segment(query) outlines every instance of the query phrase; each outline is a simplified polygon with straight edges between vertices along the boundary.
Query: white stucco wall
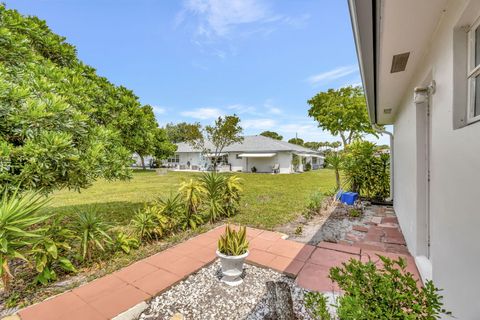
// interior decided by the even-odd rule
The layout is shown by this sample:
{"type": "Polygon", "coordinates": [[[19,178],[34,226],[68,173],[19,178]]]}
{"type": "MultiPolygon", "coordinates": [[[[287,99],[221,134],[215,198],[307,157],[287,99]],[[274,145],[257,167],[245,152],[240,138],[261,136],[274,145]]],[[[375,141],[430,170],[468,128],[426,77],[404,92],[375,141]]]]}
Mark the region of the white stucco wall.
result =
{"type": "Polygon", "coordinates": [[[419,165],[417,143],[419,120],[416,107],[413,101],[413,87],[422,85],[429,76],[436,81],[437,89],[431,100],[430,206],[430,235],[431,239],[430,256],[433,279],[437,286],[444,289],[442,293],[446,306],[459,319],[480,319],[480,304],[478,304],[480,281],[479,267],[480,263],[480,242],[477,237],[480,227],[480,200],[478,196],[480,188],[480,121],[459,129],[453,130],[453,108],[465,107],[454,102],[453,89],[453,75],[454,71],[453,54],[453,28],[461,21],[462,25],[473,22],[472,18],[480,16],[480,1],[466,1],[456,0],[450,2],[435,34],[432,38],[429,53],[425,58],[422,68],[417,71],[411,82],[411,86],[406,92],[394,124],[395,142],[395,180],[394,205],[404,234],[412,255],[424,254],[419,246],[422,226],[419,222],[422,208],[421,203],[422,190],[418,174],[422,171],[419,165]]]}
{"type": "Polygon", "coordinates": [[[229,153],[228,156],[228,161],[231,165],[231,170],[235,172],[240,171],[245,171],[246,160],[245,158],[241,158],[237,159],[237,154],[241,154],[239,153],[229,153]]]}

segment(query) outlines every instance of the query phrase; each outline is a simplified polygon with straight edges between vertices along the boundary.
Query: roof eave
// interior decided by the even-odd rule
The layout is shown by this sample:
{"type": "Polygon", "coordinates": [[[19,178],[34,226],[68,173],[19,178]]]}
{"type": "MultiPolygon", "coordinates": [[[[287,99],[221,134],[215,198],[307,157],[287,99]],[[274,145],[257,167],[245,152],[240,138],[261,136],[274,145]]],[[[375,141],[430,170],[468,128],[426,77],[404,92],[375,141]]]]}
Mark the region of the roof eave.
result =
{"type": "Polygon", "coordinates": [[[377,63],[378,41],[377,32],[379,23],[377,11],[378,6],[380,0],[348,0],[352,27],[356,47],[358,62],[365,94],[368,112],[371,122],[375,124],[378,121],[376,100],[377,94],[377,63]]]}

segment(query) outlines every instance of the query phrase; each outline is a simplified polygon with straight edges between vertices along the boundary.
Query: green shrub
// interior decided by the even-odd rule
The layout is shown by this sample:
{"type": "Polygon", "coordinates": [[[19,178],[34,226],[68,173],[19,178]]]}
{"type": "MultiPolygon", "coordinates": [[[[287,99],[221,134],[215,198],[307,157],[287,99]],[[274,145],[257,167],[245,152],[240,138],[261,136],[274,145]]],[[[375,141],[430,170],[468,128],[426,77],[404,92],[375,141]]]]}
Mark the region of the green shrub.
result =
{"type": "Polygon", "coordinates": [[[183,198],[184,204],[184,208],[182,213],[179,218],[180,225],[182,229],[186,230],[188,228],[196,229],[199,224],[203,223],[203,219],[199,211],[201,206],[203,203],[207,193],[202,182],[195,180],[191,179],[187,182],[183,182],[179,190],[179,191],[183,198]]]}
{"type": "Polygon", "coordinates": [[[303,170],[307,171],[309,171],[313,168],[312,167],[311,163],[306,163],[305,165],[305,169],[303,170]]]}
{"type": "Polygon", "coordinates": [[[376,264],[370,261],[366,263],[353,259],[339,267],[330,268],[329,278],[336,282],[344,293],[337,301],[337,315],[339,319],[357,319],[361,320],[376,319],[439,319],[441,315],[452,315],[443,308],[442,296],[438,294],[440,290],[435,287],[431,281],[427,281],[424,287],[419,288],[417,283],[412,274],[406,271],[406,263],[404,259],[393,260],[379,255],[383,268],[377,268],[376,264]]]}
{"type": "Polygon", "coordinates": [[[74,220],[73,229],[76,235],[80,240],[80,254],[83,260],[91,261],[95,250],[105,251],[105,246],[111,243],[111,237],[107,234],[110,227],[96,212],[90,211],[85,211],[77,213],[74,220]]]}
{"type": "Polygon", "coordinates": [[[310,196],[309,201],[305,210],[302,215],[307,219],[311,219],[312,217],[320,212],[323,202],[324,198],[323,194],[319,191],[312,193],[310,196]]]}
{"type": "Polygon", "coordinates": [[[348,210],[348,212],[349,216],[355,218],[360,217],[362,213],[361,212],[360,210],[356,209],[352,209],[348,210]]]}
{"type": "Polygon", "coordinates": [[[241,194],[243,190],[242,187],[242,179],[235,175],[231,175],[225,179],[225,183],[223,195],[223,212],[226,217],[230,217],[238,213],[240,204],[241,194]]]}
{"type": "Polygon", "coordinates": [[[39,230],[33,227],[49,218],[46,214],[39,214],[39,210],[44,207],[48,200],[44,198],[38,193],[25,193],[21,195],[17,189],[12,192],[4,191],[0,201],[0,275],[4,287],[6,291],[10,291],[10,283],[13,278],[13,273],[10,269],[10,261],[17,259],[27,261],[26,257],[23,255],[24,251],[34,245],[36,241],[42,237],[39,230]]]}
{"type": "Polygon", "coordinates": [[[112,244],[112,248],[114,252],[120,251],[120,250],[127,254],[129,254],[131,250],[131,249],[138,248],[139,244],[138,240],[135,238],[130,236],[125,233],[120,231],[121,232],[117,232],[113,238],[112,244]]]}
{"type": "Polygon", "coordinates": [[[36,283],[46,284],[57,279],[56,269],[68,272],[76,272],[76,269],[68,257],[70,254],[71,248],[70,244],[75,237],[74,231],[63,225],[62,217],[57,217],[47,222],[47,224],[41,231],[41,237],[37,239],[31,250],[31,254],[33,255],[36,269],[39,274],[35,278],[36,283]]]}
{"type": "Polygon", "coordinates": [[[369,198],[385,199],[389,194],[389,154],[379,153],[380,149],[372,142],[358,140],[349,145],[346,149],[342,157],[342,167],[348,184],[351,190],[369,198]]]}
{"type": "Polygon", "coordinates": [[[214,222],[220,218],[225,215],[223,203],[225,198],[224,198],[226,187],[226,177],[223,175],[216,172],[210,172],[202,175],[199,180],[202,186],[205,191],[205,197],[204,195],[206,210],[206,215],[210,222],[214,222]]]}
{"type": "Polygon", "coordinates": [[[224,234],[220,236],[220,238],[218,241],[218,250],[223,254],[230,256],[236,256],[241,255],[247,252],[249,244],[246,237],[246,227],[240,227],[238,231],[234,230],[227,224],[224,234]]]}
{"type": "Polygon", "coordinates": [[[172,230],[172,219],[162,213],[162,209],[157,202],[149,205],[145,205],[143,209],[137,211],[131,222],[135,233],[141,241],[150,240],[158,240],[167,233],[172,230]]]}
{"type": "Polygon", "coordinates": [[[328,303],[327,299],[322,293],[316,292],[307,292],[304,298],[306,307],[314,318],[320,320],[333,320],[333,319],[329,312],[327,307],[328,303]]]}

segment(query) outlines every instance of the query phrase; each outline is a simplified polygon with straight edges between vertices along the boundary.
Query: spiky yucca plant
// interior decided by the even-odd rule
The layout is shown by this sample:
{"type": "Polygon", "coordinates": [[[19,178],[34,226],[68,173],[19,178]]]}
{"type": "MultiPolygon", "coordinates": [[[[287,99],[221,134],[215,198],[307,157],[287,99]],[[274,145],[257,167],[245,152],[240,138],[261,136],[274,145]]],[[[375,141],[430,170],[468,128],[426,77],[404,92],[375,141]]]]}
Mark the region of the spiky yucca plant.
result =
{"type": "Polygon", "coordinates": [[[218,241],[218,248],[219,252],[225,255],[230,256],[238,256],[243,254],[247,252],[248,250],[249,243],[246,237],[246,226],[240,227],[238,231],[234,229],[227,225],[225,229],[225,234],[221,235],[218,241]]]}
{"type": "Polygon", "coordinates": [[[15,259],[27,260],[23,254],[24,249],[33,245],[41,236],[38,229],[32,230],[33,227],[49,218],[50,216],[39,214],[39,210],[49,201],[38,192],[34,192],[21,194],[17,188],[12,192],[4,191],[0,201],[0,276],[6,291],[10,290],[10,282],[13,278],[13,274],[10,269],[10,262],[15,259]]]}

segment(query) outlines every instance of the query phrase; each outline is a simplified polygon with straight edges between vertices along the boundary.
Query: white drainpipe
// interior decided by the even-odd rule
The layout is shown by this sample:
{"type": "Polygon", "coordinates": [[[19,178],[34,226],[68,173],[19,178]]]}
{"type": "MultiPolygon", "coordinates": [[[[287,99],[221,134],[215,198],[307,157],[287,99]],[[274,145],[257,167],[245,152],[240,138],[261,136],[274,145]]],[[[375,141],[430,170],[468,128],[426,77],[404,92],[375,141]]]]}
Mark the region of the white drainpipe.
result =
{"type": "Polygon", "coordinates": [[[385,134],[389,135],[390,139],[390,190],[390,194],[389,198],[385,199],[388,201],[393,201],[394,183],[394,137],[393,133],[390,132],[383,129],[379,127],[375,124],[372,124],[373,129],[379,133],[381,134],[385,134]]]}

